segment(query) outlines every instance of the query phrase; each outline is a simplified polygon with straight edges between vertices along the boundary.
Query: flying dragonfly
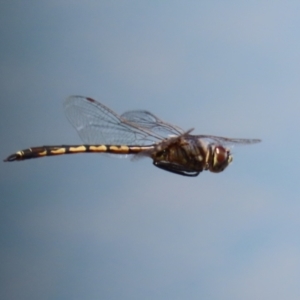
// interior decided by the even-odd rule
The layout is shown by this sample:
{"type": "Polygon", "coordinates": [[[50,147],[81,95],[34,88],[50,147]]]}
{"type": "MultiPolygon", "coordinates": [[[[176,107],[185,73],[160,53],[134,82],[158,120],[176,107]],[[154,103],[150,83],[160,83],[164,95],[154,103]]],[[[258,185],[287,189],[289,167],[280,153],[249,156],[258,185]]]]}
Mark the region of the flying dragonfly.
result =
{"type": "Polygon", "coordinates": [[[163,121],[150,112],[143,110],[137,110],[129,111],[119,115],[101,103],[89,97],[77,96],[71,96],[64,101],[64,109],[66,116],[78,133],[84,144],[78,145],[40,146],[19,151],[9,156],[4,160],[9,162],[57,155],[83,153],[108,153],[122,155],[133,155],[137,157],[150,157],[156,167],[176,174],[193,177],[206,170],[216,173],[222,172],[233,160],[229,147],[236,145],[259,143],[260,139],[241,139],[220,137],[211,135],[191,135],[192,129],[185,131],[181,128],[163,121]]]}

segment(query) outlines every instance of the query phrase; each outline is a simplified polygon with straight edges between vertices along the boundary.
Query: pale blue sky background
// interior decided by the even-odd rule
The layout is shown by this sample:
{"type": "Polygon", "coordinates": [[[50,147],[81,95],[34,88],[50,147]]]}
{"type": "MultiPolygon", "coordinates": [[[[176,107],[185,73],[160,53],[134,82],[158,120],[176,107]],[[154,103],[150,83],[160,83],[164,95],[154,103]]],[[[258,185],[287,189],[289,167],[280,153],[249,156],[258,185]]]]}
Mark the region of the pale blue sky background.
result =
{"type": "Polygon", "coordinates": [[[262,138],[263,144],[234,148],[234,163],[222,174],[202,173],[198,178],[186,178],[165,172],[153,167],[149,159],[132,162],[127,159],[115,159],[101,155],[76,155],[0,164],[0,299],[215,299],[219,300],[300,299],[300,186],[299,182],[300,72],[300,1],[48,1],[3,1],[0,5],[0,88],[1,92],[0,129],[1,140],[0,155],[2,159],[14,152],[31,146],[80,143],[79,137],[63,115],[62,102],[69,95],[78,94],[96,98],[119,113],[132,109],[147,109],[160,117],[185,129],[196,128],[195,133],[247,138],[262,138]]]}

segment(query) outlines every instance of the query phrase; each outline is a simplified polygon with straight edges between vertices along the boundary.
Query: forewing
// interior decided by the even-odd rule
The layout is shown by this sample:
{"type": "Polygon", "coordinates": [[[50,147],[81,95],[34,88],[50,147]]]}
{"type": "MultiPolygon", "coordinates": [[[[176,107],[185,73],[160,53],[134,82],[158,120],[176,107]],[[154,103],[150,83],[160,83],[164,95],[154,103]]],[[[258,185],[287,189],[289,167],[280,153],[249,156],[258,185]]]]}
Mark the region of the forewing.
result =
{"type": "MultiPolygon", "coordinates": [[[[128,145],[142,145],[151,144],[171,136],[177,136],[189,133],[191,131],[185,132],[180,128],[165,122],[161,120],[150,112],[142,110],[128,111],[120,116],[104,105],[91,98],[80,96],[71,96],[65,100],[64,105],[65,113],[70,123],[74,126],[83,142],[89,144],[105,144],[128,145]]],[[[228,146],[259,143],[260,139],[236,139],[207,135],[198,135],[194,137],[206,140],[209,142],[217,143],[228,146]]]]}
{"type": "Polygon", "coordinates": [[[210,135],[198,135],[195,137],[202,139],[208,140],[210,142],[217,143],[221,144],[225,146],[246,145],[253,144],[261,142],[261,140],[259,139],[251,139],[233,138],[229,138],[216,136],[210,135]]]}
{"type": "Polygon", "coordinates": [[[124,118],[121,117],[104,105],[91,98],[80,96],[71,96],[64,101],[64,108],[66,116],[72,125],[74,126],[83,142],[89,144],[100,144],[133,145],[140,145],[151,144],[156,141],[161,140],[161,136],[149,130],[145,127],[143,128],[138,126],[138,123],[132,123],[124,118]]]}
{"type": "Polygon", "coordinates": [[[147,111],[143,110],[135,110],[133,111],[129,111],[122,114],[121,117],[126,120],[136,125],[140,128],[143,128],[152,132],[162,137],[163,138],[167,138],[170,136],[175,136],[179,135],[184,134],[184,131],[180,128],[176,126],[163,121],[153,114],[147,111]]]}

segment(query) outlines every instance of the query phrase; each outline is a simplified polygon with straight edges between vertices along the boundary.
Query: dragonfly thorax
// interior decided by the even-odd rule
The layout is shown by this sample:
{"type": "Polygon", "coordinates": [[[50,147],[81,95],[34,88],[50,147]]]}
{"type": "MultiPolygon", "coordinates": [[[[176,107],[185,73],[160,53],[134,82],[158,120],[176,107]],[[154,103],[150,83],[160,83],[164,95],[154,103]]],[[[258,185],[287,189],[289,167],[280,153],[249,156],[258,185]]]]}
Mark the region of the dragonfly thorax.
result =
{"type": "Polygon", "coordinates": [[[223,147],[223,146],[217,145],[219,146],[212,146],[212,158],[211,163],[209,167],[209,170],[212,172],[217,173],[221,172],[232,162],[233,158],[231,154],[230,153],[229,149],[223,147]]]}

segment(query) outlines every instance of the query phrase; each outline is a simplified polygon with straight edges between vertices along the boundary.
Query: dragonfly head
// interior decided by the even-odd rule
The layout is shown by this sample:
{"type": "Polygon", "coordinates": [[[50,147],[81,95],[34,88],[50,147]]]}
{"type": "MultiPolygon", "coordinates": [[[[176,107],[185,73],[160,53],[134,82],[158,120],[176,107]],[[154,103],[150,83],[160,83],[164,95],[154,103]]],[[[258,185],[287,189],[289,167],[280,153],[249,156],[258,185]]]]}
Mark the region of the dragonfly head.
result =
{"type": "Polygon", "coordinates": [[[212,152],[212,160],[209,169],[212,172],[217,173],[221,172],[232,162],[233,158],[231,154],[230,153],[229,149],[227,149],[222,146],[218,145],[218,146],[213,147],[212,152]]]}

